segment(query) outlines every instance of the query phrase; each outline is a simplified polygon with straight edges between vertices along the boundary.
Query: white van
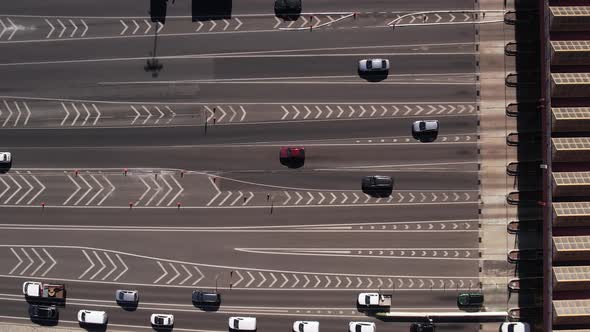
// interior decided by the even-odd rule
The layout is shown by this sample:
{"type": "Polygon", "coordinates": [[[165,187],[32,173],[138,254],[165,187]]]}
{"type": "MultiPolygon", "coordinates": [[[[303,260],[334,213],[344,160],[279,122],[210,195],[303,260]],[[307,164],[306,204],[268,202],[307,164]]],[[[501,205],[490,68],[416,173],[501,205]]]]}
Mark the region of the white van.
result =
{"type": "Polygon", "coordinates": [[[254,317],[230,317],[229,320],[229,327],[231,331],[256,331],[256,318],[254,317]]]}
{"type": "Polygon", "coordinates": [[[103,325],[107,323],[108,317],[106,312],[102,311],[84,310],[80,310],[78,313],[78,320],[80,323],[91,324],[96,324],[103,325]]]}

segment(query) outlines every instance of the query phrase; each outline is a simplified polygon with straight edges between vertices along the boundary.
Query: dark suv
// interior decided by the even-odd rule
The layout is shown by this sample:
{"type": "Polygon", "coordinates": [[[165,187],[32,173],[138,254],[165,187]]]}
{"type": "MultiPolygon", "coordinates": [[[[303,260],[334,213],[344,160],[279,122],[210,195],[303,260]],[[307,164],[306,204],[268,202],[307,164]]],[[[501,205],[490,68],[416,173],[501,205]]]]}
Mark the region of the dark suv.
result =
{"type": "Polygon", "coordinates": [[[393,179],[389,176],[384,176],[377,175],[373,176],[367,176],[363,177],[362,182],[362,192],[373,194],[373,193],[382,194],[380,193],[387,194],[391,194],[393,187],[393,179]]]}
{"type": "Polygon", "coordinates": [[[275,0],[274,11],[275,9],[275,15],[285,20],[293,20],[293,21],[298,19],[301,13],[302,9],[301,0],[275,0]]]}
{"type": "Polygon", "coordinates": [[[482,306],[484,301],[484,295],[480,293],[462,293],[458,295],[457,300],[457,304],[459,308],[478,308],[482,306]]]}
{"type": "Polygon", "coordinates": [[[29,310],[29,314],[31,318],[35,319],[56,320],[58,316],[58,311],[56,307],[56,306],[34,305],[30,305],[29,310]]]}
{"type": "Polygon", "coordinates": [[[210,292],[206,292],[196,290],[192,292],[192,299],[193,303],[197,304],[208,305],[219,305],[221,301],[221,295],[218,293],[210,292]]]}

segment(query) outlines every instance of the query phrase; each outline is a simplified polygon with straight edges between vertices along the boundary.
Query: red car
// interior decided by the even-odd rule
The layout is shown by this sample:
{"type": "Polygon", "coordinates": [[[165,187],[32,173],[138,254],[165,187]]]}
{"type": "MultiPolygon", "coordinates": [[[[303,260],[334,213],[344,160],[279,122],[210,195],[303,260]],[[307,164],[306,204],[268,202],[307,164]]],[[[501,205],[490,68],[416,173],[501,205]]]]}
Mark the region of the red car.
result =
{"type": "Polygon", "coordinates": [[[280,163],[288,167],[295,168],[303,166],[305,159],[305,149],[302,147],[282,147],[280,151],[280,163]]]}

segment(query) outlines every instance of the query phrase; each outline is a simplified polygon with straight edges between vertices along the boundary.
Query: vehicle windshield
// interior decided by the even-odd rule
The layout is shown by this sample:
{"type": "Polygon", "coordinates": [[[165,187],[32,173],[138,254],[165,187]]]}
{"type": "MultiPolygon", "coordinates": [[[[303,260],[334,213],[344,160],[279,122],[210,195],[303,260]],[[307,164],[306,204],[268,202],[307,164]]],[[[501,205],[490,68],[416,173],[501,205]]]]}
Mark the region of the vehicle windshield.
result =
{"type": "Polygon", "coordinates": [[[382,60],[382,68],[386,68],[386,60],[382,60]]]}
{"type": "Polygon", "coordinates": [[[367,60],[366,65],[367,69],[371,69],[372,67],[372,60],[367,60]]]}

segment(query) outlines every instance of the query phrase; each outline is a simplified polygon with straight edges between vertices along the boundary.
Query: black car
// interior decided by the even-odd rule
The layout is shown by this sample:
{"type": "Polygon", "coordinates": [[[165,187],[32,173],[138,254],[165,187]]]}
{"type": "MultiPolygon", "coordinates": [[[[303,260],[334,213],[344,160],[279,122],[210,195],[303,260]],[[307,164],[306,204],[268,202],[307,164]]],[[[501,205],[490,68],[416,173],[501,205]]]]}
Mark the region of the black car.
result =
{"type": "Polygon", "coordinates": [[[300,14],[302,9],[301,0],[275,0],[274,11],[275,9],[275,15],[286,20],[297,20],[300,14]]]}
{"type": "Polygon", "coordinates": [[[58,311],[56,307],[56,306],[33,305],[32,304],[29,308],[29,314],[31,318],[37,319],[56,320],[58,316],[58,311]]]}
{"type": "Polygon", "coordinates": [[[377,175],[373,176],[367,176],[363,177],[362,182],[362,188],[363,192],[379,192],[390,193],[393,189],[393,179],[389,176],[384,176],[377,175]]]}
{"type": "Polygon", "coordinates": [[[435,332],[435,325],[432,323],[412,323],[410,327],[410,332],[435,332]]]}
{"type": "Polygon", "coordinates": [[[457,304],[459,308],[466,307],[480,307],[483,305],[484,301],[484,295],[481,293],[462,293],[458,295],[457,300],[457,304]]]}
{"type": "Polygon", "coordinates": [[[199,291],[195,290],[192,294],[192,299],[193,303],[199,304],[210,305],[219,305],[221,301],[221,296],[219,293],[209,292],[199,291]]]}

